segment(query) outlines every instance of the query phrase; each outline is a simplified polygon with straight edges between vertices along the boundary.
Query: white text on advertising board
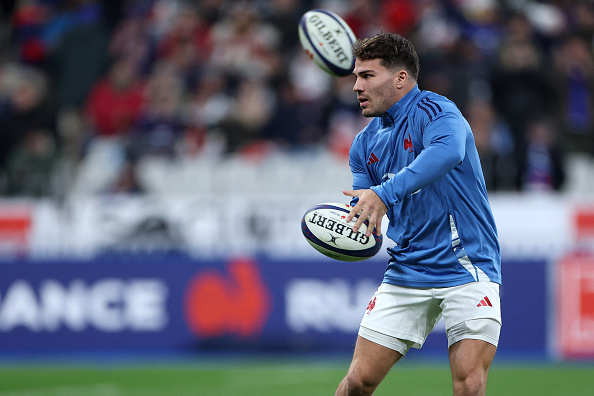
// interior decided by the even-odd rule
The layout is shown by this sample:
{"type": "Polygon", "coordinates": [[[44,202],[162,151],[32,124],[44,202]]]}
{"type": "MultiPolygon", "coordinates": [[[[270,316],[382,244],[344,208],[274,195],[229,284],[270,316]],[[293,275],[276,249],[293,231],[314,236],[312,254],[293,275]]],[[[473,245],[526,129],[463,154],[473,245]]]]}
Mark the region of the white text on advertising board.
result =
{"type": "Polygon", "coordinates": [[[168,319],[166,308],[168,288],[164,282],[158,279],[132,279],[104,278],[91,283],[78,279],[71,280],[68,284],[52,279],[47,279],[39,283],[38,287],[23,279],[15,280],[4,290],[0,290],[0,331],[9,332],[16,328],[25,328],[33,332],[54,332],[63,327],[72,331],[77,332],[90,328],[109,333],[124,331],[145,332],[159,331],[166,326],[168,319]]]}
{"type": "Polygon", "coordinates": [[[342,279],[323,280],[315,279],[297,279],[289,283],[286,290],[286,319],[288,327],[294,332],[304,332],[308,331],[327,332],[337,331],[350,333],[358,330],[360,321],[371,298],[376,290],[378,285],[376,281],[364,279],[352,284],[342,279]]]}

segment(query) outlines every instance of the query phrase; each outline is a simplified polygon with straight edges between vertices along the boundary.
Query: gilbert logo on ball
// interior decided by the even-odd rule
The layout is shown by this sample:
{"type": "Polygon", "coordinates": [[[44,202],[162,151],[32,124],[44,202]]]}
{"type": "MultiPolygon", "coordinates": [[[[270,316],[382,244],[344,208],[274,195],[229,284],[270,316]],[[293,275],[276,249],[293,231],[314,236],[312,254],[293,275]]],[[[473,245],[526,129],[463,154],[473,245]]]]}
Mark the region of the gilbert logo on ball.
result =
{"type": "Polygon", "coordinates": [[[381,247],[383,238],[374,231],[370,237],[365,236],[368,222],[366,221],[356,233],[353,229],[354,220],[349,223],[346,222],[346,217],[352,208],[350,205],[338,203],[324,203],[312,207],[304,215],[301,223],[303,235],[310,244],[321,253],[336,260],[347,261],[359,261],[367,259],[375,255],[381,247]]]}
{"type": "Polygon", "coordinates": [[[334,76],[345,76],[351,74],[354,68],[354,60],[352,46],[356,39],[354,33],[344,20],[334,13],[329,11],[316,9],[306,12],[302,17],[298,28],[300,41],[303,48],[313,62],[326,72],[334,76]]]}

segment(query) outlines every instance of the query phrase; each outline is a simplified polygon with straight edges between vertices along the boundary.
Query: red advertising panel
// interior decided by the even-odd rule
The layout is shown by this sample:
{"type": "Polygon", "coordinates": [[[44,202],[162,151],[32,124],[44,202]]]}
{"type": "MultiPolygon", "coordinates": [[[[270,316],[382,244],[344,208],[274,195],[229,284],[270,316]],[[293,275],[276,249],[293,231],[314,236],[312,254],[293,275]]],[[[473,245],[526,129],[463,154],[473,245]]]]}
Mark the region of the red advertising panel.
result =
{"type": "Polygon", "coordinates": [[[558,266],[557,311],[557,329],[559,351],[564,358],[594,358],[594,255],[585,255],[581,256],[572,256],[562,259],[558,266]]]}
{"type": "Polygon", "coordinates": [[[4,204],[0,206],[0,252],[4,253],[7,252],[25,252],[29,247],[29,236],[33,221],[33,208],[25,205],[14,205],[4,204]]]}

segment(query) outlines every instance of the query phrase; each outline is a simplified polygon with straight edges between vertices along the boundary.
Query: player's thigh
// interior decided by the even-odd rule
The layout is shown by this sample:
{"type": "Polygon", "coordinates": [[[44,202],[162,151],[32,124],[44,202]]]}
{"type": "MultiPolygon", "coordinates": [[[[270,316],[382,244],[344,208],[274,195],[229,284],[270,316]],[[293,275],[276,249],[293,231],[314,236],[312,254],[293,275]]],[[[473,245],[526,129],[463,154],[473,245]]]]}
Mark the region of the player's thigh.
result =
{"type": "Polygon", "coordinates": [[[501,313],[499,293],[499,285],[489,282],[476,282],[440,290],[443,298],[442,305],[448,339],[449,354],[452,377],[455,383],[472,379],[476,385],[476,381],[486,383],[486,376],[497,349],[501,327],[501,313]]]}
{"type": "Polygon", "coordinates": [[[453,380],[463,380],[473,375],[478,375],[486,381],[486,375],[489,369],[495,355],[497,347],[490,343],[482,340],[474,339],[462,339],[449,347],[449,357],[453,380]]]}
{"type": "Polygon", "coordinates": [[[392,367],[402,356],[399,352],[368,340],[358,335],[352,362],[349,371],[349,376],[354,377],[360,381],[376,385],[379,384],[388,373],[392,367]]]}
{"type": "Polygon", "coordinates": [[[438,289],[438,296],[442,299],[441,306],[448,336],[448,347],[463,339],[478,339],[489,342],[497,346],[501,324],[501,307],[499,293],[499,285],[492,282],[473,282],[466,284],[448,288],[438,289]]]}
{"type": "Polygon", "coordinates": [[[432,289],[404,287],[383,283],[375,293],[361,322],[359,335],[386,347],[392,348],[404,355],[409,348],[420,348],[441,316],[440,299],[434,297],[432,289]]]}

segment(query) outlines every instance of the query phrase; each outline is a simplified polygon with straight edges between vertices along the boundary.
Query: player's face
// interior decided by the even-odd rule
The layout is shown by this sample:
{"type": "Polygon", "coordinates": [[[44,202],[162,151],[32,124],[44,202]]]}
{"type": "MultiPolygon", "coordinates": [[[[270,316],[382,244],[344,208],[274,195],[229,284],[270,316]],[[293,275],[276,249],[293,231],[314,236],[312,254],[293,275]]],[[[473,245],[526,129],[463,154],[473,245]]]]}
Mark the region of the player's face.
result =
{"type": "Polygon", "coordinates": [[[380,64],[380,59],[364,60],[360,60],[357,58],[355,62],[355,67],[353,71],[356,79],[353,89],[356,93],[362,110],[362,114],[367,117],[381,116],[395,103],[399,100],[399,94],[396,88],[397,77],[395,73],[390,71],[380,64]]]}

